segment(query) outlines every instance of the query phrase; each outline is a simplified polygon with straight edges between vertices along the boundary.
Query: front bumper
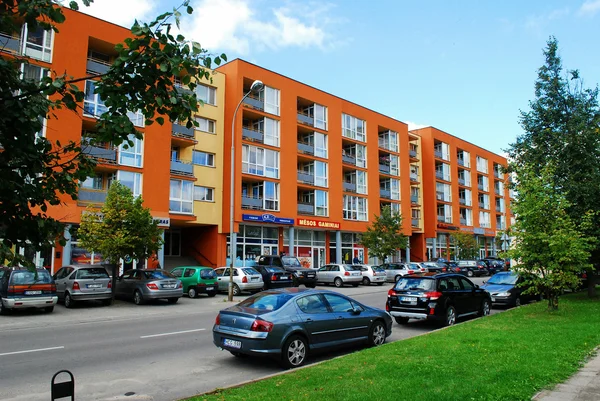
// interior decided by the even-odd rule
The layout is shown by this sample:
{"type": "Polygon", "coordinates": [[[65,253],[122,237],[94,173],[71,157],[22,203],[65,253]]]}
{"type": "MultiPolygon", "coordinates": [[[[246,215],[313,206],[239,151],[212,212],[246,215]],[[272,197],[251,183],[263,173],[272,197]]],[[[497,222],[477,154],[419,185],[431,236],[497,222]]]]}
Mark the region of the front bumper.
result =
{"type": "Polygon", "coordinates": [[[58,300],[58,296],[42,296],[44,297],[12,298],[2,298],[1,301],[6,309],[16,309],[39,308],[44,308],[53,306],[57,304],[58,300]]]}

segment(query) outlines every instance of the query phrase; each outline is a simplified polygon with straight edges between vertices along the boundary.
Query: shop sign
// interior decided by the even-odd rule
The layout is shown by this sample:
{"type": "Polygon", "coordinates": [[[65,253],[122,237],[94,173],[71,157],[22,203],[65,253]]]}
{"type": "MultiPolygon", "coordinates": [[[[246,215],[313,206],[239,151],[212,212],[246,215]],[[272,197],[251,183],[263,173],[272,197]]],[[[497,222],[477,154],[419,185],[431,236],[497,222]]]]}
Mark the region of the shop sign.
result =
{"type": "Polygon", "coordinates": [[[164,218],[156,217],[152,219],[157,222],[157,226],[161,228],[169,228],[170,226],[170,218],[164,218]]]}
{"type": "Polygon", "coordinates": [[[294,225],[294,219],[290,218],[281,218],[271,214],[254,215],[250,214],[242,214],[242,220],[245,221],[257,222],[266,223],[273,223],[277,224],[294,225]]]}
{"type": "Polygon", "coordinates": [[[474,234],[480,235],[484,235],[485,233],[485,229],[481,228],[474,228],[474,234]]]}
{"type": "Polygon", "coordinates": [[[458,230],[458,227],[443,223],[437,223],[437,227],[440,228],[448,230],[458,230]]]}
{"type": "Polygon", "coordinates": [[[485,231],[485,235],[490,236],[494,236],[496,235],[495,231],[490,229],[486,229],[485,231]]]}
{"type": "Polygon", "coordinates": [[[333,222],[300,218],[302,219],[297,219],[297,226],[311,227],[329,229],[339,230],[340,228],[340,223],[338,222],[333,222]]]}

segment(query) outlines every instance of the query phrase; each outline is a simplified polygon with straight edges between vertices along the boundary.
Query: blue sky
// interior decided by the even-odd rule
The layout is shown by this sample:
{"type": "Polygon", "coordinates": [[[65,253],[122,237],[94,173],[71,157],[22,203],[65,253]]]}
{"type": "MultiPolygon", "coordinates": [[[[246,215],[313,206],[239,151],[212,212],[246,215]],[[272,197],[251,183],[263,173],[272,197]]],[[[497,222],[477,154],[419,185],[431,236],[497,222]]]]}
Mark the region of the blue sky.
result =
{"type": "MultiPolygon", "coordinates": [[[[202,46],[216,53],[225,52],[231,60],[238,57],[407,123],[410,128],[430,125],[500,154],[522,131],[518,123],[519,110],[528,110],[528,101],[532,99],[537,70],[544,62],[542,51],[550,35],[557,37],[564,68],[579,69],[587,87],[595,87],[600,81],[600,0],[558,1],[554,0],[504,1],[433,1],[421,2],[398,0],[277,1],[265,0],[192,0],[194,15],[184,17],[183,31],[186,36],[200,42],[202,46]]],[[[94,0],[95,4],[86,12],[128,27],[134,18],[146,20],[181,3],[173,0],[94,0]]]]}

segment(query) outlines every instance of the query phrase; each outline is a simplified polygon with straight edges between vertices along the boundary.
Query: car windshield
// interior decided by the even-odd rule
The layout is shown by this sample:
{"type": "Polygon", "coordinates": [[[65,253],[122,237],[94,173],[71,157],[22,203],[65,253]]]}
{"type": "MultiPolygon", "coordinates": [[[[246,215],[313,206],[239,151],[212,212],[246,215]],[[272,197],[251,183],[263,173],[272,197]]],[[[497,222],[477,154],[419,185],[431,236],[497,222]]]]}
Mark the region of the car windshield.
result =
{"type": "Polygon", "coordinates": [[[17,271],[13,272],[11,279],[11,285],[25,285],[34,284],[38,283],[47,284],[52,282],[52,278],[49,273],[45,270],[39,270],[37,271],[17,271]]]}
{"type": "Polygon", "coordinates": [[[105,269],[103,268],[83,268],[85,269],[80,269],[78,270],[76,275],[78,279],[89,279],[108,278],[109,276],[105,269]]]}
{"type": "Polygon", "coordinates": [[[144,272],[144,274],[147,279],[167,279],[176,278],[171,273],[166,271],[160,270],[156,270],[152,271],[148,271],[144,272]]]}
{"type": "Polygon", "coordinates": [[[256,270],[252,268],[243,268],[242,271],[245,275],[259,275],[260,273],[256,270]]]}
{"type": "Polygon", "coordinates": [[[512,274],[497,274],[493,276],[488,280],[487,284],[500,285],[515,285],[519,276],[512,274]]]}
{"type": "Polygon", "coordinates": [[[203,279],[213,279],[217,277],[215,271],[212,269],[204,269],[200,270],[200,277],[203,279]]]}
{"type": "Polygon", "coordinates": [[[286,266],[297,267],[301,267],[301,265],[297,258],[295,257],[291,257],[287,256],[289,257],[282,257],[281,259],[284,265],[286,266]]]}
{"type": "Polygon", "coordinates": [[[399,279],[394,287],[394,290],[415,290],[434,291],[434,285],[435,281],[433,279],[405,277],[399,279]]]}
{"type": "Polygon", "coordinates": [[[294,295],[282,293],[278,294],[266,293],[260,293],[246,299],[238,304],[238,306],[255,309],[258,311],[274,311],[279,309],[289,301],[294,295]]]}

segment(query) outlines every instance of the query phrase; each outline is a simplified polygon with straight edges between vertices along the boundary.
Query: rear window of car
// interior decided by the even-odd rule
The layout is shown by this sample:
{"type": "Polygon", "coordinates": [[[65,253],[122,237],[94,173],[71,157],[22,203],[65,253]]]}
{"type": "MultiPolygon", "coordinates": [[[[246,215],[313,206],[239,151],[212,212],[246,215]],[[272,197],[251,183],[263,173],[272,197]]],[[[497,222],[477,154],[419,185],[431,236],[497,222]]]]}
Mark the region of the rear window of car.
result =
{"type": "Polygon", "coordinates": [[[289,301],[294,295],[282,293],[278,294],[260,293],[246,299],[238,304],[238,305],[243,307],[255,309],[259,311],[274,311],[279,309],[289,301]]]}
{"type": "Polygon", "coordinates": [[[52,278],[49,273],[45,270],[34,271],[14,271],[10,279],[10,285],[18,285],[41,284],[47,284],[52,283],[52,278]]]}
{"type": "Polygon", "coordinates": [[[286,272],[282,269],[277,267],[264,267],[264,270],[269,273],[281,273],[286,272]]]}
{"type": "Polygon", "coordinates": [[[86,268],[82,269],[78,269],[76,274],[76,278],[81,279],[90,279],[105,278],[109,278],[108,274],[104,268],[86,268]]]}
{"type": "Polygon", "coordinates": [[[200,277],[203,279],[212,279],[217,277],[215,271],[212,269],[204,269],[200,270],[200,277]]]}
{"type": "Polygon", "coordinates": [[[361,266],[348,265],[344,265],[345,269],[348,271],[361,271],[361,266]]]}
{"type": "Polygon", "coordinates": [[[394,287],[395,290],[416,290],[433,291],[435,287],[435,280],[426,278],[414,278],[406,277],[404,278],[400,278],[396,283],[394,287]]]}
{"type": "Polygon", "coordinates": [[[252,268],[243,268],[242,271],[245,275],[259,275],[260,273],[256,270],[252,268]]]}
{"type": "Polygon", "coordinates": [[[379,267],[373,267],[373,271],[381,273],[386,271],[383,268],[379,267]]]}
{"type": "Polygon", "coordinates": [[[160,270],[156,270],[154,271],[148,271],[144,272],[145,277],[148,279],[165,279],[176,278],[169,272],[160,270]]]}

